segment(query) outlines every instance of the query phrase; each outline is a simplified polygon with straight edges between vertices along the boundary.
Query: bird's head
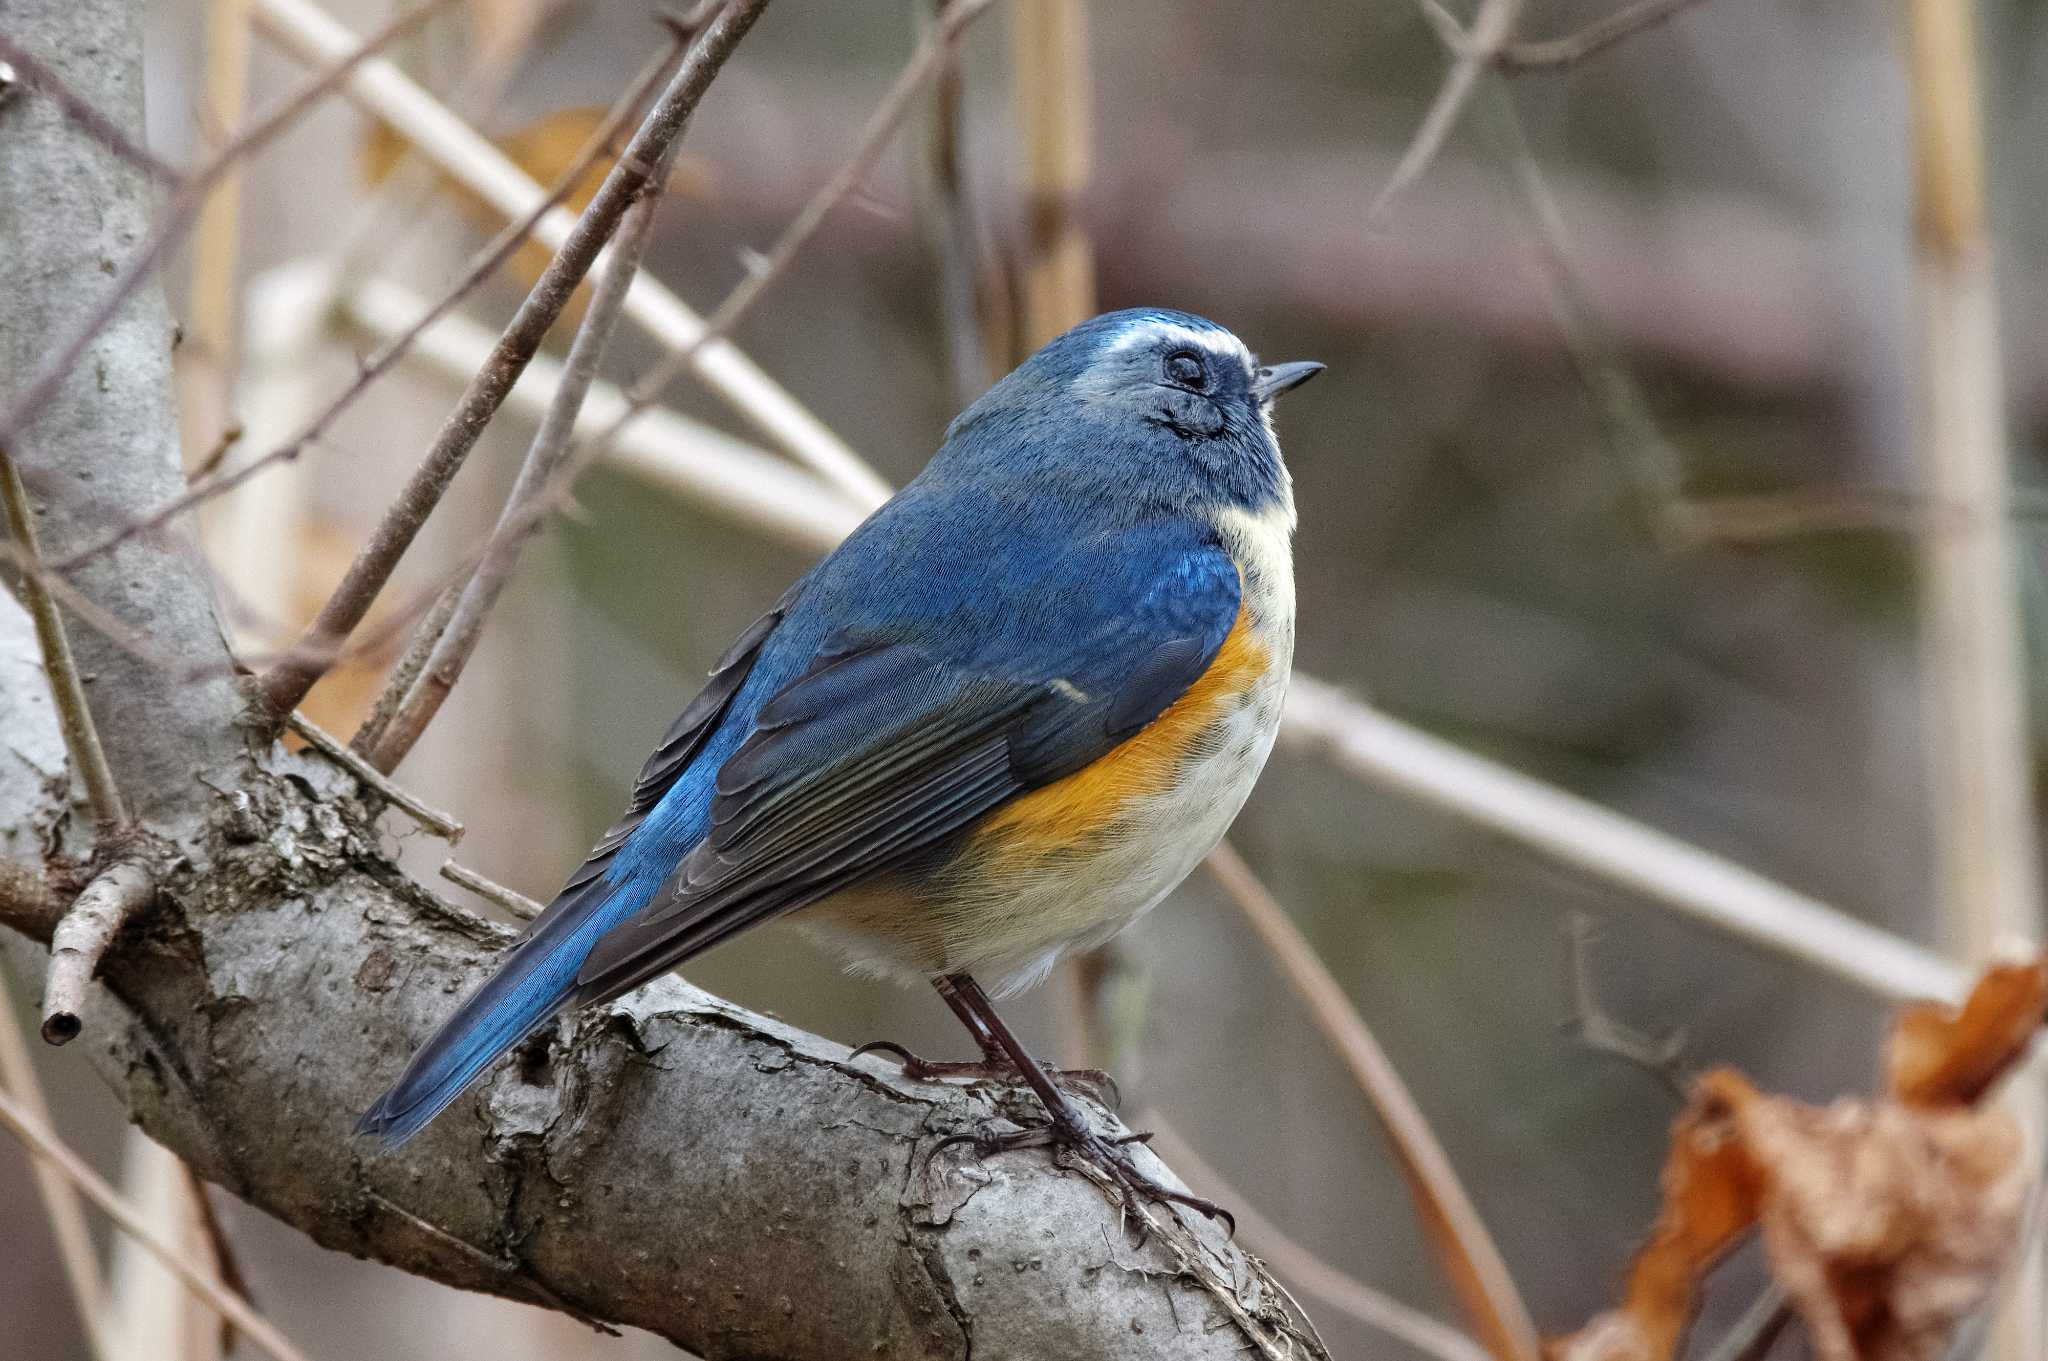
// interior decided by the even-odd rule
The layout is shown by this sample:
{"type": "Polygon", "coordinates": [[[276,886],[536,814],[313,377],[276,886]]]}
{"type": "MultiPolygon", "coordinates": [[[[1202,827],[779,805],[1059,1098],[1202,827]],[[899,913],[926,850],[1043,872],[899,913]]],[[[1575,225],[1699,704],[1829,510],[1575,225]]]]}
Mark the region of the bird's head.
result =
{"type": "Polygon", "coordinates": [[[1269,417],[1273,400],[1322,371],[1323,364],[1309,362],[1262,365],[1241,340],[1218,324],[1188,313],[1164,309],[1131,309],[1098,315],[1049,342],[962,413],[948,432],[948,454],[986,474],[1053,482],[1112,496],[1134,506],[1148,502],[1236,508],[1257,515],[1292,511],[1290,487],[1269,417]]]}

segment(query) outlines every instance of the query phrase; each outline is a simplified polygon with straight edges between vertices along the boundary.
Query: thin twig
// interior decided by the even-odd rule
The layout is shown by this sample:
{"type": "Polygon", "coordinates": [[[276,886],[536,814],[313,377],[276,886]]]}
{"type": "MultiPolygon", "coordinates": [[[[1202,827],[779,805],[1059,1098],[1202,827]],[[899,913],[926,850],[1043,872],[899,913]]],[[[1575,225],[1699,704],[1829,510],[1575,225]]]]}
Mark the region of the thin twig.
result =
{"type": "Polygon", "coordinates": [[[606,443],[637,410],[651,404],[671,382],[693,368],[707,345],[728,336],[764,292],[779,280],[835,207],[866,179],[914,103],[921,88],[951,61],[966,27],[989,8],[993,0],[952,0],[870,117],[855,151],[826,184],[817,191],[759,264],[732,290],[705,322],[704,330],[692,343],[670,354],[628,391],[636,410],[621,419],[596,442],[606,443]]]}
{"type": "Polygon", "coordinates": [[[1397,1070],[1310,944],[1240,856],[1226,841],[1210,854],[1204,865],[1239,909],[1307,1010],[1315,1026],[1349,1069],[1394,1143],[1430,1238],[1445,1259],[1451,1281],[1490,1353],[1499,1361],[1537,1361],[1540,1350],[1538,1334],[1505,1263],[1449,1159],[1397,1070]]]}
{"type": "Polygon", "coordinates": [[[371,1189],[365,1193],[370,1200],[403,1219],[436,1241],[451,1247],[467,1258],[487,1268],[497,1277],[510,1280],[544,1306],[552,1308],[603,1335],[613,1337],[624,1336],[619,1330],[575,1307],[539,1280],[523,1270],[517,1260],[494,1256],[475,1245],[415,1214],[371,1189]]]}
{"type": "Polygon", "coordinates": [[[451,859],[444,862],[439,871],[442,877],[461,886],[493,903],[521,920],[531,920],[539,916],[544,909],[543,904],[461,865],[451,859]]]}
{"type": "MultiPolygon", "coordinates": [[[[464,592],[467,576],[459,574],[456,580],[437,591],[431,605],[408,638],[407,645],[386,675],[385,681],[370,710],[350,738],[349,749],[367,758],[401,709],[446,629],[464,592]]],[[[491,341],[486,341],[476,364],[463,366],[462,373],[473,374],[488,352],[491,341]]],[[[538,357],[515,394],[530,384],[533,370],[540,362],[538,357]]]]}
{"type": "Polygon", "coordinates": [[[397,17],[346,57],[290,97],[275,111],[235,138],[201,168],[188,175],[171,205],[135,254],[128,260],[93,312],[0,415],[0,447],[10,444],[49,401],[85,351],[106,328],[138,288],[151,277],[164,254],[190,228],[211,188],[243,159],[259,151],[333,91],[357,65],[431,15],[450,0],[426,0],[422,5],[397,17]]]}
{"type": "MultiPolygon", "coordinates": [[[[501,514],[500,527],[531,497],[538,494],[569,452],[576,422],[621,314],[624,298],[644,255],[659,198],[658,186],[628,211],[567,357],[555,399],[535,433],[501,514]]],[[[416,680],[384,733],[369,745],[368,761],[380,770],[394,771],[438,713],[480,641],[487,618],[511,578],[522,548],[540,525],[536,522],[494,536],[493,545],[460,595],[416,680]]]]}
{"type": "MultiPolygon", "coordinates": [[[[216,1273],[225,1286],[248,1301],[252,1307],[260,1307],[242,1266],[241,1259],[208,1192],[206,1183],[189,1163],[180,1158],[177,1162],[196,1228],[203,1237],[211,1252],[216,1273]]],[[[221,1317],[219,1351],[223,1358],[233,1351],[236,1336],[232,1320],[221,1317]]]]}
{"type": "Polygon", "coordinates": [[[1509,43],[1493,56],[1493,65],[1504,73],[1563,70],[1597,54],[1637,34],[1665,23],[1703,0],[1638,0],[1625,8],[1559,38],[1509,43]]]}
{"type": "MultiPolygon", "coordinates": [[[[45,1158],[32,1157],[32,1170],[62,1267],[79,1316],[80,1327],[97,1361],[113,1361],[102,1326],[106,1291],[82,1205],[75,1187],[45,1158]]],[[[48,1106],[19,1023],[5,965],[0,962],[0,1091],[10,1092],[28,1113],[46,1124],[50,1121],[48,1106]]]]}
{"type": "Polygon", "coordinates": [[[1700,1361],[1761,1361],[1793,1318],[1793,1311],[1783,1287],[1774,1282],[1765,1287],[1737,1321],[1709,1352],[1703,1354],[1700,1361]]]}
{"type": "Polygon", "coordinates": [[[630,423],[652,408],[666,384],[690,368],[705,347],[721,340],[787,267],[832,209],[860,183],[912,105],[918,89],[948,58],[967,23],[987,9],[993,0],[959,0],[933,29],[872,116],[854,155],[812,198],[756,271],[731,292],[693,342],[674,352],[628,390],[627,408],[590,440],[577,448],[539,492],[528,498],[515,514],[508,513],[472,557],[480,560],[503,536],[525,532],[564,500],[583,470],[599,457],[630,423]]]}
{"type": "Polygon", "coordinates": [[[0,447],[0,496],[10,534],[23,569],[19,578],[21,594],[33,619],[47,679],[72,761],[79,771],[96,820],[105,827],[126,822],[126,813],[93,718],[65,625],[51,592],[49,578],[42,568],[33,508],[16,466],[4,447],[0,447]]]}
{"type": "Polygon", "coordinates": [[[148,1225],[142,1215],[125,1201],[41,1120],[9,1095],[0,1092],[0,1122],[33,1152],[48,1161],[71,1183],[199,1297],[231,1320],[242,1334],[276,1361],[309,1361],[268,1319],[215,1277],[195,1269],[184,1252],[164,1242],[148,1225]]]}
{"type": "Polygon", "coordinates": [[[79,97],[55,71],[0,32],[0,60],[12,68],[15,81],[53,101],[70,121],[122,159],[140,168],[159,181],[176,184],[184,178],[178,170],[136,142],[84,98],[79,97]]]}
{"type": "MultiPolygon", "coordinates": [[[[627,429],[603,454],[607,465],[799,553],[814,554],[831,549],[862,520],[866,509],[809,471],[720,430],[664,408],[654,408],[627,429]]],[[[474,372],[495,342],[496,334],[464,316],[444,318],[422,336],[414,358],[458,383],[474,372]]],[[[343,296],[344,318],[374,336],[386,336],[418,312],[418,301],[400,286],[378,279],[343,296]]],[[[537,357],[508,399],[507,406],[533,422],[543,417],[561,380],[561,364],[544,354],[537,357]]],[[[591,439],[627,407],[623,391],[608,383],[595,383],[579,420],[579,438],[591,439]]]]}
{"type": "Polygon", "coordinates": [[[1509,768],[1352,699],[1333,686],[1297,672],[1291,684],[1280,740],[1291,747],[1320,749],[1342,769],[1475,824],[1713,928],[1892,1001],[1935,1000],[1958,1004],[1969,989],[1965,972],[1941,956],[1735,863],[1561,788],[1509,768]]]}
{"type": "Polygon", "coordinates": [[[1567,248],[1568,232],[1561,209],[1530,146],[1504,81],[1495,79],[1487,100],[1490,128],[1499,145],[1534,243],[1536,270],[1565,346],[1592,400],[1631,497],[1632,509],[1646,532],[1658,543],[1673,544],[1682,537],[1683,461],[1662,430],[1638,381],[1623,359],[1571,263],[1567,248]]]}
{"type": "Polygon", "coordinates": [[[319,441],[331,427],[389,368],[402,359],[419,337],[497,273],[527,241],[541,219],[572,192],[590,166],[607,151],[614,136],[639,109],[646,96],[667,72],[671,58],[654,61],[577,153],[566,170],[533,209],[501,230],[474,258],[452,286],[431,303],[418,309],[408,325],[389,337],[359,365],[352,381],[295,433],[257,458],[194,481],[186,490],[145,514],[127,519],[108,534],[50,565],[54,571],[69,571],[139,535],[150,533],[197,505],[235,489],[275,463],[294,459],[308,446],[319,441]]]}
{"type": "Polygon", "coordinates": [[[1281,1227],[1254,1207],[1187,1143],[1156,1109],[1145,1109],[1132,1116],[1132,1126],[1152,1131],[1149,1145],[1200,1194],[1231,1205],[1237,1221],[1237,1238],[1251,1245],[1280,1274],[1305,1291],[1351,1317],[1441,1361],[1488,1361],[1488,1353],[1468,1335],[1342,1272],[1287,1235],[1281,1227]]]}
{"type": "MultiPolygon", "coordinates": [[[[1970,0],[1908,0],[1902,32],[1911,109],[1919,359],[1916,459],[1931,499],[1967,509],[1967,531],[1922,539],[1917,593],[1929,808],[1934,822],[1936,903],[1947,940],[1966,960],[1981,964],[2016,941],[2039,942],[2043,928],[2030,731],[2030,677],[2010,520],[2011,473],[1983,123],[1977,4],[1970,0]]],[[[2037,1361],[2048,1353],[2048,1279],[2039,1241],[2027,1242],[1982,1354],[1989,1361],[2037,1361]]],[[[2011,1086],[2004,1103],[2029,1144],[2037,1150],[2048,1128],[2048,1096],[2038,1072],[2011,1086]]]]}
{"type": "Polygon", "coordinates": [[[82,1031],[81,1017],[86,991],[108,948],[131,916],[151,901],[156,893],[156,877],[139,862],[124,860],[109,866],[91,881],[56,926],[51,939],[51,958],[45,988],[41,1033],[46,1043],[63,1046],[82,1031]]]}
{"type": "MultiPolygon", "coordinates": [[[[704,29],[571,233],[505,329],[489,363],[477,374],[411,479],[306,632],[304,642],[318,647],[345,639],[361,621],[497,409],[613,233],[623,213],[660,177],[657,172],[707,89],[768,0],[734,0],[704,29]]],[[[273,723],[289,713],[328,667],[316,652],[271,668],[256,684],[256,695],[273,723]]]]}
{"type": "Polygon", "coordinates": [[[1078,211],[1091,172],[1093,121],[1086,6],[1078,0],[1036,0],[1011,14],[1013,118],[1021,141],[1022,240],[1017,282],[1018,300],[1017,353],[1009,357],[1013,364],[1094,313],[1096,292],[1093,246],[1078,211]]]}
{"type": "Polygon", "coordinates": [[[1628,1026],[1610,1014],[1599,1000],[1591,962],[1591,947],[1598,930],[1590,915],[1573,911],[1566,919],[1568,993],[1573,1011],[1567,1024],[1576,1039],[1590,1049],[1617,1057],[1655,1076],[1681,1103],[1690,1097],[1689,1082],[1681,1064],[1687,1041],[1683,1032],[1675,1029],[1655,1038],[1628,1026]]]}
{"type": "MultiPolygon", "coordinates": [[[[389,62],[367,62],[348,86],[349,95],[408,139],[440,169],[501,215],[511,219],[530,208],[541,192],[529,176],[504,153],[389,62]]],[[[884,481],[850,447],[728,340],[707,347],[699,359],[699,375],[708,387],[771,440],[853,499],[872,507],[887,495],[884,481]]],[[[257,0],[259,18],[269,33],[301,60],[319,62],[352,45],[355,36],[308,0],[257,0]]],[[[664,347],[677,348],[691,343],[704,329],[702,318],[656,280],[643,274],[628,295],[627,313],[664,347]]],[[[574,228],[574,217],[560,210],[542,215],[535,234],[544,245],[557,249],[574,228]]]]}
{"type": "MultiPolygon", "coordinates": [[[[925,154],[915,159],[915,205],[921,233],[938,265],[937,311],[948,354],[948,372],[956,406],[963,409],[989,387],[991,357],[979,310],[981,243],[965,163],[966,139],[963,80],[957,62],[942,70],[933,83],[925,129],[925,154]]],[[[933,13],[941,12],[949,0],[934,0],[933,13]]]]}
{"type": "Polygon", "coordinates": [[[465,830],[464,825],[450,814],[433,808],[401,788],[384,773],[313,723],[302,713],[294,711],[286,725],[315,749],[413,818],[422,828],[444,839],[452,846],[460,842],[465,830]]]}
{"type": "MultiPolygon", "coordinates": [[[[1364,222],[1369,229],[1382,225],[1394,201],[1423,174],[1436,157],[1474,91],[1483,69],[1510,43],[1525,0],[1484,0],[1468,34],[1449,44],[1453,63],[1416,133],[1389,178],[1367,209],[1364,222]]],[[[1441,34],[1447,21],[1457,28],[1440,6],[1424,0],[1424,15],[1441,34]]]]}

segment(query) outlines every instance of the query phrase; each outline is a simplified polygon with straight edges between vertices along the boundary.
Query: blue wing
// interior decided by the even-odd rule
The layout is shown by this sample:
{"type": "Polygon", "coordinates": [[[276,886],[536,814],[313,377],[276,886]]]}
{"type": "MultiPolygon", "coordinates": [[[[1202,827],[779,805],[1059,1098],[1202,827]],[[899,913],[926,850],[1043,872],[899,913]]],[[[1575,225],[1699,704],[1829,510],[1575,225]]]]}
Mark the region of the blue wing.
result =
{"type": "Polygon", "coordinates": [[[927,852],[1009,799],[1081,769],[1158,716],[1204,672],[1237,619],[1240,587],[1236,567],[1203,529],[1177,517],[1084,535],[1046,503],[1000,506],[924,493],[915,484],[809,575],[737,644],[643,769],[630,806],[499,971],[432,1038],[362,1124],[394,1143],[417,1131],[493,1061],[561,1007],[614,997],[759,921],[818,900],[927,852]]]}

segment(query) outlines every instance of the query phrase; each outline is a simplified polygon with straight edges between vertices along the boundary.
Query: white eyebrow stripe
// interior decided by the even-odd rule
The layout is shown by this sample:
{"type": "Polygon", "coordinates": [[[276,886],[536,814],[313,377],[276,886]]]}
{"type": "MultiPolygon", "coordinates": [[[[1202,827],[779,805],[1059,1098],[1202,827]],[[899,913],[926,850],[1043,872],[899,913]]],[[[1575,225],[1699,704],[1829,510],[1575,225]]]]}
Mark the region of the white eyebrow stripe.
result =
{"type": "Polygon", "coordinates": [[[1122,333],[1108,349],[1112,355],[1140,345],[1169,341],[1203,351],[1220,358],[1237,360],[1249,368],[1254,367],[1249,350],[1237,337],[1225,331],[1201,331],[1174,322],[1147,320],[1135,324],[1122,333]]]}

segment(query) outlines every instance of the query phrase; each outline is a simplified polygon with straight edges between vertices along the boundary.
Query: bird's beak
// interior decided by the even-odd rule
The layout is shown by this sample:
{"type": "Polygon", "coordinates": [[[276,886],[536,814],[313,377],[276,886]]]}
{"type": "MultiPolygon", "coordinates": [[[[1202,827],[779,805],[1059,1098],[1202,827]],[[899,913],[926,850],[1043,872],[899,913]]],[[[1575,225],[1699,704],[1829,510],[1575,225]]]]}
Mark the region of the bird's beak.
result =
{"type": "Polygon", "coordinates": [[[1262,403],[1268,402],[1306,382],[1324,370],[1325,364],[1312,361],[1300,361],[1260,367],[1252,387],[1253,395],[1262,403]]]}

